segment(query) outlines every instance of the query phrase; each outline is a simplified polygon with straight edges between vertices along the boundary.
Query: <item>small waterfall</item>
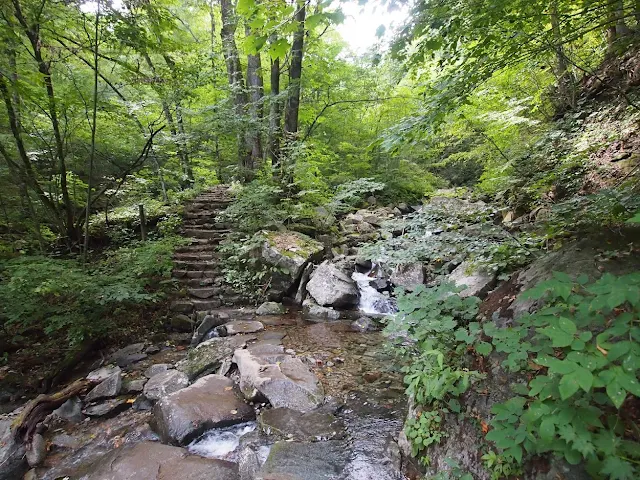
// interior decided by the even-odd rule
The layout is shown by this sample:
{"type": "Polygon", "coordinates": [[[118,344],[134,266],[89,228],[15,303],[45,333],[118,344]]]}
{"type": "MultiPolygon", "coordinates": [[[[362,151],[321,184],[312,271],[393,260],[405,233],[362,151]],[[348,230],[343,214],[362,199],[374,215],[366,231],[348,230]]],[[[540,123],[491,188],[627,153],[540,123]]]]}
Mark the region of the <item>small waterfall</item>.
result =
{"type": "Polygon", "coordinates": [[[369,315],[377,315],[392,314],[397,312],[397,307],[395,299],[381,293],[369,284],[378,277],[379,267],[374,263],[369,271],[365,273],[355,272],[352,274],[352,278],[356,283],[360,292],[360,300],[358,308],[362,312],[369,315]]]}

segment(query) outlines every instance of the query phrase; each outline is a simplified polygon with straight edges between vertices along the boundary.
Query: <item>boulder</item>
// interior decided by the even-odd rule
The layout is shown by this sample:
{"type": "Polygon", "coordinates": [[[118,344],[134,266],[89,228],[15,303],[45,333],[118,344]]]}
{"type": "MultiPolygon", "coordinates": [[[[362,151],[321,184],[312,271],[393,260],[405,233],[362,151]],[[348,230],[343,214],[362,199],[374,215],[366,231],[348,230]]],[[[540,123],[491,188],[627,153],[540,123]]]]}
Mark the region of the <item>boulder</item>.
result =
{"type": "Polygon", "coordinates": [[[202,343],[188,352],[187,357],[176,364],[176,368],[187,375],[190,380],[193,380],[199,376],[210,373],[217,372],[226,361],[230,362],[236,349],[244,347],[246,343],[257,339],[256,335],[236,335],[236,336],[220,338],[213,338],[202,343]]]}
{"type": "Polygon", "coordinates": [[[351,327],[354,331],[362,333],[374,331],[378,329],[377,324],[369,317],[364,316],[357,319],[351,323],[351,327]]]}
{"type": "Polygon", "coordinates": [[[208,332],[213,329],[224,324],[229,321],[228,315],[212,314],[206,314],[195,330],[191,341],[191,345],[194,346],[198,345],[203,339],[208,332]]]}
{"type": "Polygon", "coordinates": [[[322,244],[301,233],[289,231],[282,232],[270,232],[266,234],[266,239],[259,253],[260,260],[269,266],[277,267],[278,272],[273,275],[270,292],[272,297],[276,292],[283,295],[289,292],[298,281],[306,265],[311,261],[317,260],[325,248],[322,244]]]}
{"type": "Polygon", "coordinates": [[[277,439],[299,441],[321,441],[345,438],[345,426],[342,420],[337,418],[331,413],[315,410],[304,413],[287,408],[272,408],[262,412],[259,418],[260,429],[266,434],[277,439]]]}
{"type": "MultiPolygon", "coordinates": [[[[176,331],[180,332],[191,333],[194,329],[195,323],[191,317],[183,314],[176,314],[171,317],[170,324],[171,328],[176,331]]],[[[149,353],[148,351],[144,353],[149,353]]]]}
{"type": "Polygon", "coordinates": [[[466,261],[458,266],[447,278],[458,286],[467,286],[459,295],[463,297],[475,296],[483,298],[488,294],[490,290],[494,288],[497,282],[497,277],[495,273],[490,273],[485,270],[474,267],[470,262],[466,261]]]}
{"type": "Polygon", "coordinates": [[[314,322],[333,321],[340,319],[340,313],[332,308],[330,307],[322,307],[318,305],[311,299],[306,299],[303,303],[303,319],[314,322]]]}
{"type": "Polygon", "coordinates": [[[84,400],[86,402],[91,402],[103,399],[117,396],[120,392],[122,385],[121,375],[119,371],[116,371],[91,390],[86,396],[84,400]]]}
{"type": "Polygon", "coordinates": [[[154,406],[154,422],[156,430],[164,442],[176,445],[184,445],[192,441],[206,430],[214,428],[228,426],[248,421],[256,417],[253,408],[246,404],[232,380],[220,375],[208,375],[200,379],[192,385],[179,391],[164,397],[154,406]]]}
{"type": "Polygon", "coordinates": [[[0,418],[0,478],[7,479],[21,478],[22,474],[26,471],[26,465],[24,460],[25,450],[24,445],[17,443],[14,438],[11,428],[12,419],[8,418],[0,418]]]}
{"type": "Polygon", "coordinates": [[[62,405],[52,412],[52,414],[59,418],[75,424],[79,423],[84,421],[85,417],[82,413],[82,401],[77,396],[67,399],[62,405]]]}
{"type": "Polygon", "coordinates": [[[390,280],[394,286],[404,288],[408,290],[413,290],[419,285],[424,284],[425,280],[424,267],[422,263],[417,262],[397,266],[392,273],[390,280]]]}
{"type": "Polygon", "coordinates": [[[129,345],[113,353],[109,358],[109,362],[115,363],[121,367],[125,367],[131,364],[141,360],[147,357],[147,354],[143,353],[145,345],[144,343],[138,343],[129,345]]]}
{"type": "Polygon", "coordinates": [[[307,290],[320,306],[331,306],[339,308],[348,308],[358,304],[359,298],[359,293],[354,281],[346,274],[327,261],[325,261],[316,269],[307,285],[307,290]]]}
{"type": "Polygon", "coordinates": [[[151,378],[160,373],[166,372],[166,371],[174,368],[173,364],[164,363],[156,364],[152,365],[145,370],[144,374],[146,378],[151,378]]]}
{"type": "Polygon", "coordinates": [[[141,379],[129,380],[123,383],[123,393],[135,394],[143,392],[145,384],[147,383],[146,377],[141,379]]]}
{"type": "MultiPolygon", "coordinates": [[[[293,442],[281,441],[274,444],[271,448],[268,458],[258,474],[258,479],[265,480],[322,480],[342,478],[341,475],[348,461],[350,452],[346,445],[340,440],[321,442],[293,442]]],[[[376,477],[361,477],[372,480],[376,477]]]]}
{"type": "Polygon", "coordinates": [[[181,448],[161,444],[157,442],[141,442],[132,446],[126,445],[110,452],[102,457],[90,467],[88,476],[82,478],[86,480],[212,480],[239,480],[236,464],[222,460],[205,458],[197,456],[190,456],[181,448]]]}
{"type": "Polygon", "coordinates": [[[29,466],[33,468],[38,466],[42,464],[46,458],[47,452],[47,444],[44,438],[41,434],[37,433],[33,435],[29,449],[26,452],[26,459],[29,466]]]}
{"type": "Polygon", "coordinates": [[[307,294],[306,288],[314,268],[313,264],[309,263],[303,271],[301,275],[300,280],[296,294],[294,300],[295,304],[299,306],[303,304],[307,294]]]}
{"type": "Polygon", "coordinates": [[[273,302],[265,302],[260,305],[256,311],[256,315],[260,316],[271,315],[280,315],[286,313],[285,307],[281,303],[273,302]]]}
{"type": "Polygon", "coordinates": [[[152,377],[144,386],[144,395],[149,399],[154,400],[158,400],[165,396],[187,387],[189,384],[189,378],[185,373],[175,370],[169,370],[160,373],[152,377]]]}
{"type": "Polygon", "coordinates": [[[321,384],[317,378],[304,364],[300,359],[286,356],[280,361],[274,362],[272,358],[255,354],[248,350],[235,350],[233,360],[237,364],[240,376],[240,389],[247,399],[256,400],[262,397],[267,399],[273,407],[285,407],[300,411],[308,411],[320,405],[324,399],[324,392],[321,384]]]}
{"type": "Polygon", "coordinates": [[[97,404],[86,407],[86,408],[81,412],[90,417],[104,417],[109,418],[118,414],[130,407],[132,405],[121,398],[114,399],[109,399],[97,404]]]}
{"type": "Polygon", "coordinates": [[[116,372],[120,375],[121,370],[118,366],[112,365],[100,368],[99,368],[89,373],[86,378],[89,381],[94,384],[100,383],[110,377],[116,372]]]}

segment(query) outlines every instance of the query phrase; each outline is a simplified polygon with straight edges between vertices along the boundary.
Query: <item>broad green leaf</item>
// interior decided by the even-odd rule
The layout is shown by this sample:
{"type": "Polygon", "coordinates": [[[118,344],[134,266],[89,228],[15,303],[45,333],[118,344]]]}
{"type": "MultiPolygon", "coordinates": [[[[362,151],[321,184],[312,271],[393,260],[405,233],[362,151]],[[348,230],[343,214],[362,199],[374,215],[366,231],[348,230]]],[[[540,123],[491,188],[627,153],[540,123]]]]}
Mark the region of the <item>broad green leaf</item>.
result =
{"type": "Polygon", "coordinates": [[[627,394],[626,390],[622,387],[618,381],[614,380],[606,385],[606,391],[608,396],[611,400],[615,407],[619,409],[622,404],[623,404],[627,394]]]}
{"type": "Polygon", "coordinates": [[[566,400],[576,393],[580,387],[580,383],[578,381],[576,373],[572,373],[562,377],[560,381],[558,386],[560,394],[562,400],[566,400]]]}
{"type": "Polygon", "coordinates": [[[540,425],[539,433],[542,440],[546,442],[551,442],[555,435],[555,424],[552,418],[544,418],[540,425]]]}

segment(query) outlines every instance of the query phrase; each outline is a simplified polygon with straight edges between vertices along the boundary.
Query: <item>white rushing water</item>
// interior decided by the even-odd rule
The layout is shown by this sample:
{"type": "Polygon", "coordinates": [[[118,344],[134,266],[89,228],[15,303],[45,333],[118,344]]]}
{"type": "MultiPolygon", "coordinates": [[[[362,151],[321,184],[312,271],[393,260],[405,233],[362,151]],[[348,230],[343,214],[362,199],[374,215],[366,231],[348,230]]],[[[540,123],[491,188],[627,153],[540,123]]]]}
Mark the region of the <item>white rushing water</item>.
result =
{"type": "Polygon", "coordinates": [[[371,270],[365,273],[354,272],[351,277],[356,283],[360,292],[360,301],[358,307],[361,312],[371,315],[380,314],[391,314],[397,312],[395,300],[380,292],[370,285],[370,282],[376,279],[377,266],[374,263],[371,270]]]}
{"type": "Polygon", "coordinates": [[[209,431],[199,438],[194,441],[187,447],[189,452],[204,457],[222,459],[230,461],[235,461],[235,454],[242,436],[255,430],[257,425],[254,421],[236,425],[231,427],[214,429],[209,431]]]}

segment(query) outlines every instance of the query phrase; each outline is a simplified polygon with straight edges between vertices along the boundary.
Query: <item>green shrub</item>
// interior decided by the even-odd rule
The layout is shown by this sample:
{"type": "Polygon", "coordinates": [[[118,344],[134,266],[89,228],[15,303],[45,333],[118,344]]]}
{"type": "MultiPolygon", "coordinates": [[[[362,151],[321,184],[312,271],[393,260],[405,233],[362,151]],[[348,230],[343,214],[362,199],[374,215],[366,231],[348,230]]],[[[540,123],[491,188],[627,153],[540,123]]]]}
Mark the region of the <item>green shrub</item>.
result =
{"type": "Polygon", "coordinates": [[[640,274],[636,273],[620,277],[607,274],[590,285],[585,275],[574,281],[565,274],[554,273],[554,278],[542,283],[525,293],[525,297],[535,299],[546,298],[549,302],[544,308],[519,320],[518,326],[507,329],[498,329],[489,324],[485,328],[485,334],[491,337],[496,350],[508,355],[502,365],[512,370],[528,370],[532,376],[526,394],[493,406],[492,430],[485,436],[506,456],[522,462],[525,455],[554,454],[573,464],[584,462],[593,477],[622,480],[638,478],[640,459],[640,431],[637,426],[638,418],[631,399],[640,397],[638,374],[640,370],[640,274]]]}
{"type": "Polygon", "coordinates": [[[114,251],[103,260],[94,265],[84,266],[75,260],[65,260],[42,257],[22,257],[2,263],[0,290],[0,301],[5,329],[19,333],[31,328],[42,329],[47,335],[64,334],[69,345],[73,347],[89,338],[99,338],[107,334],[111,327],[109,318],[116,309],[156,301],[162,296],[161,283],[170,279],[172,264],[171,256],[177,240],[172,238],[154,242],[148,242],[114,251]]]}

